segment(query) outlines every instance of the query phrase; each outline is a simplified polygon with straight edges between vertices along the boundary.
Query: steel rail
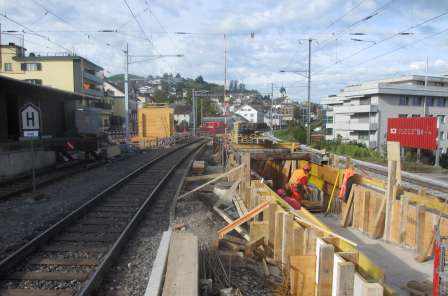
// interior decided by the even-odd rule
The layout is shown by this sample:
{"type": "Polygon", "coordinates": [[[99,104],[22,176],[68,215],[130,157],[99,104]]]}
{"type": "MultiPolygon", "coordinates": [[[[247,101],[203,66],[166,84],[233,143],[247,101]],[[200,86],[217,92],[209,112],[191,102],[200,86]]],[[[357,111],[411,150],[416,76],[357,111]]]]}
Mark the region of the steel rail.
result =
{"type": "MultiPolygon", "coordinates": [[[[120,188],[126,183],[156,163],[174,153],[190,145],[197,143],[198,139],[194,141],[184,144],[175,149],[162,154],[156,157],[147,163],[139,167],[129,174],[108,187],[73,211],[55,224],[23,246],[18,250],[0,262],[0,276],[5,275],[8,271],[12,269],[19,263],[23,261],[25,257],[31,254],[48,242],[61,231],[81,217],[100,202],[108,195],[114,192],[120,188]]],[[[162,180],[154,189],[126,227],[104,258],[110,258],[102,260],[97,270],[88,278],[87,283],[82,289],[82,295],[87,295],[96,288],[101,279],[101,277],[110,265],[114,257],[120,249],[133,227],[137,224],[139,217],[147,207],[151,198],[159,189],[161,185],[174,170],[189,155],[186,155],[177,163],[171,168],[162,180]]]]}
{"type": "MultiPolygon", "coordinates": [[[[109,269],[116,257],[120,252],[134,228],[137,226],[139,221],[143,218],[143,214],[151,204],[153,197],[160,189],[176,168],[182,164],[184,160],[188,158],[191,154],[188,154],[170,168],[165,174],[148,196],[137,212],[133,217],[112,247],[105,256],[100,265],[89,278],[83,288],[78,294],[80,296],[85,296],[89,295],[98,288],[101,283],[105,273],[109,269]]],[[[204,143],[199,145],[196,149],[200,149],[204,143]]]]}

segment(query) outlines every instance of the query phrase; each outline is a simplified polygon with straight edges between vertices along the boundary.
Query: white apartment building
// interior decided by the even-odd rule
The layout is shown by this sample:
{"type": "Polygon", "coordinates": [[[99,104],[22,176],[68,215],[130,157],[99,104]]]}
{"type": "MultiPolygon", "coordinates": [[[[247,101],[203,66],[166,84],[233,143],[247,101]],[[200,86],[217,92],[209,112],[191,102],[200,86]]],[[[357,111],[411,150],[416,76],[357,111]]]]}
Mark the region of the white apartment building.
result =
{"type": "Polygon", "coordinates": [[[445,153],[448,145],[447,134],[448,130],[444,124],[448,124],[448,78],[443,77],[411,75],[397,78],[369,82],[345,87],[338,95],[328,97],[321,100],[326,116],[326,140],[335,140],[339,135],[344,140],[362,143],[369,147],[383,151],[387,141],[386,136],[388,118],[405,117],[438,116],[440,124],[439,146],[445,153]]]}
{"type": "Polygon", "coordinates": [[[246,104],[247,105],[242,105],[235,113],[241,116],[247,120],[248,122],[257,123],[263,123],[264,121],[264,117],[265,113],[260,109],[246,104]]]}
{"type": "Polygon", "coordinates": [[[274,129],[279,129],[283,127],[284,125],[283,114],[276,111],[272,111],[272,117],[271,114],[271,110],[267,111],[264,116],[264,121],[268,126],[273,128],[274,129]]]}

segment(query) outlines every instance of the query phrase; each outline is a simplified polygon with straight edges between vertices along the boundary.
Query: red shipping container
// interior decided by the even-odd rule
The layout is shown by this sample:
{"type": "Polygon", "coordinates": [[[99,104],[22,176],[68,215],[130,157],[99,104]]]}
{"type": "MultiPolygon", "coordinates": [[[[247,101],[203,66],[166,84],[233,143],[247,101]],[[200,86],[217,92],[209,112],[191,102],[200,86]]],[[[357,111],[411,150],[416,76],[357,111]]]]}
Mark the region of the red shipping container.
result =
{"type": "Polygon", "coordinates": [[[399,142],[402,147],[426,149],[429,150],[437,150],[437,138],[438,134],[437,119],[436,117],[417,117],[415,118],[389,118],[388,121],[387,140],[392,141],[399,142]]]}

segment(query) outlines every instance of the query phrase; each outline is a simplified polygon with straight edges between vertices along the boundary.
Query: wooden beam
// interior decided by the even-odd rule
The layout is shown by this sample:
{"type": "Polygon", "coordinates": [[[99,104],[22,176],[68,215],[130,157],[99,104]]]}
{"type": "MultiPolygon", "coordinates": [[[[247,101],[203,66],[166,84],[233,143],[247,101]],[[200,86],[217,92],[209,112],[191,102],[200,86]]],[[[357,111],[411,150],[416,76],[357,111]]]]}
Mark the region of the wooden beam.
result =
{"type": "Polygon", "coordinates": [[[284,217],[286,214],[286,212],[277,212],[275,215],[275,228],[274,249],[274,258],[276,261],[281,262],[282,260],[282,252],[283,232],[283,225],[284,217]]]}
{"type": "Polygon", "coordinates": [[[213,183],[229,175],[235,171],[240,169],[244,166],[241,165],[237,167],[236,167],[225,173],[224,173],[217,177],[201,185],[190,191],[179,196],[178,199],[179,200],[191,194],[192,193],[197,191],[203,188],[208,185],[213,183]]]}
{"type": "Polygon", "coordinates": [[[426,210],[424,205],[417,205],[417,210],[416,231],[416,250],[418,255],[423,255],[426,250],[425,241],[425,224],[426,210]]]}
{"type": "Polygon", "coordinates": [[[396,197],[394,187],[397,181],[396,177],[397,165],[397,161],[393,160],[388,160],[388,178],[386,194],[385,199],[386,204],[385,205],[385,211],[384,234],[384,238],[386,241],[390,241],[390,225],[392,210],[392,203],[396,197]]]}
{"type": "Polygon", "coordinates": [[[251,210],[245,215],[234,221],[228,225],[219,230],[218,233],[219,237],[223,239],[224,235],[236,228],[238,226],[250,220],[261,212],[269,207],[269,202],[265,202],[251,210]]]}
{"type": "Polygon", "coordinates": [[[290,258],[291,264],[290,273],[291,287],[291,291],[292,295],[300,296],[303,295],[315,295],[316,286],[315,282],[316,266],[316,256],[293,256],[290,258]]]}
{"type": "Polygon", "coordinates": [[[342,216],[341,225],[343,227],[347,227],[350,223],[350,217],[352,216],[353,210],[354,192],[356,188],[357,184],[353,184],[351,188],[351,189],[348,200],[347,202],[345,211],[342,216]]]}
{"type": "Polygon", "coordinates": [[[191,182],[204,180],[211,179],[218,177],[222,175],[222,173],[214,173],[216,174],[201,175],[193,176],[189,176],[185,178],[186,183],[187,182],[191,182]]]}
{"type": "Polygon", "coordinates": [[[337,252],[334,256],[333,281],[332,291],[333,290],[332,295],[337,296],[353,296],[355,266],[352,262],[348,262],[342,257],[337,252]]]}
{"type": "MultiPolygon", "coordinates": [[[[225,212],[215,206],[213,208],[215,212],[216,212],[228,223],[232,223],[233,221],[225,212]]],[[[234,230],[238,232],[242,237],[248,241],[250,240],[250,239],[249,235],[240,227],[238,225],[234,230]]]]}

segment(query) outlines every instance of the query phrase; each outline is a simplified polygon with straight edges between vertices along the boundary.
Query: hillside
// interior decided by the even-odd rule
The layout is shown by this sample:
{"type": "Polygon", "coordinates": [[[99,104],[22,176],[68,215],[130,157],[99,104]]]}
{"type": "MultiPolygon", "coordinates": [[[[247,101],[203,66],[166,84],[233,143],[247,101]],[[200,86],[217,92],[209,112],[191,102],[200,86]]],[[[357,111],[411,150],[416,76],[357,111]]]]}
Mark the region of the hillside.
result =
{"type": "MultiPolygon", "coordinates": [[[[124,74],[117,74],[106,78],[108,80],[114,82],[119,81],[123,81],[124,79],[124,74]]],[[[144,79],[144,77],[132,74],[129,74],[129,79],[144,79]]]]}

